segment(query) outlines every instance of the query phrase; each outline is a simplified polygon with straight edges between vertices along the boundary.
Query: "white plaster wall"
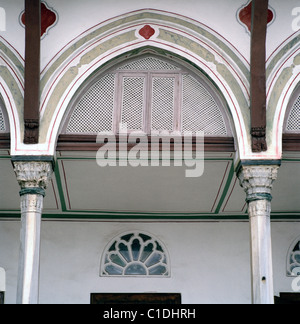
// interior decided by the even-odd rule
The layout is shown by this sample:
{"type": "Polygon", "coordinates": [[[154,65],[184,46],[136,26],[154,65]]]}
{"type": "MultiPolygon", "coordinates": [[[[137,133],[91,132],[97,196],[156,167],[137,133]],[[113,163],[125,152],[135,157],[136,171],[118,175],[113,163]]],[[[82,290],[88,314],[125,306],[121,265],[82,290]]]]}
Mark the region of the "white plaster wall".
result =
{"type": "MultiPolygon", "coordinates": [[[[42,41],[42,69],[46,66],[49,61],[66,45],[74,38],[78,36],[83,32],[95,25],[122,14],[141,9],[150,8],[169,11],[189,17],[207,25],[213,29],[235,46],[249,61],[250,57],[250,36],[246,33],[245,28],[238,23],[237,17],[237,13],[240,8],[248,3],[248,0],[185,0],[183,5],[181,0],[109,0],[105,1],[91,0],[82,1],[76,0],[46,0],[48,6],[53,8],[59,14],[59,20],[57,24],[42,41]]],[[[268,58],[279,45],[295,32],[292,27],[292,23],[295,18],[292,14],[294,8],[300,7],[299,0],[270,0],[270,6],[276,11],[276,21],[268,28],[267,51],[268,58]]],[[[0,0],[0,5],[6,12],[6,31],[0,32],[0,36],[4,37],[24,58],[25,40],[25,30],[19,23],[19,17],[24,8],[24,0],[16,0],[10,1],[4,0],[0,0]]]]}
{"type": "MultiPolygon", "coordinates": [[[[247,222],[225,222],[167,223],[63,222],[44,221],[42,226],[40,303],[90,303],[90,293],[137,292],[173,292],[182,294],[183,303],[251,303],[250,282],[250,271],[249,230],[247,222]],[[172,272],[171,278],[158,279],[124,278],[103,278],[99,276],[100,261],[103,250],[109,241],[120,234],[132,230],[139,230],[151,233],[161,240],[167,247],[170,255],[172,272]]],[[[0,221],[0,266],[6,269],[6,303],[15,303],[16,295],[17,269],[19,246],[19,235],[20,225],[18,221],[0,221]]],[[[290,223],[272,223],[275,293],[292,291],[291,286],[293,278],[286,277],[286,260],[287,252],[291,244],[300,234],[300,222],[290,223]]]]}

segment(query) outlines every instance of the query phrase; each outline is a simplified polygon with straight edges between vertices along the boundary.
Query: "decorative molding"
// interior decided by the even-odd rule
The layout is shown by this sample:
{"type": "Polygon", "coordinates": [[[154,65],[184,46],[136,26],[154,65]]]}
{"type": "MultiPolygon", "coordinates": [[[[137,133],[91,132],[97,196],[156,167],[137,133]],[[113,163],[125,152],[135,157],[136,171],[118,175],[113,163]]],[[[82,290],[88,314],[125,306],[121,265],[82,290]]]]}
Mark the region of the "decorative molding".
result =
{"type": "MultiPolygon", "coordinates": [[[[228,40],[209,27],[187,17],[169,12],[150,9],[145,9],[128,13],[95,26],[74,39],[53,58],[42,72],[41,89],[41,126],[40,143],[46,143],[39,146],[40,154],[54,155],[55,147],[55,138],[59,131],[59,126],[63,119],[69,103],[88,77],[117,57],[127,56],[145,49],[159,49],[163,55],[171,55],[189,62],[210,77],[223,95],[232,114],[237,133],[241,134],[238,144],[242,159],[252,154],[249,149],[248,127],[250,118],[249,107],[249,63],[228,40]],[[148,40],[140,35],[139,31],[148,25],[157,32],[148,40]],[[105,27],[110,24],[111,33],[106,33],[105,27]],[[233,87],[229,86],[235,84],[235,80],[239,86],[233,87]],[[52,116],[51,120],[46,120],[46,116],[52,116]],[[69,74],[71,68],[74,72],[69,74]],[[63,88],[67,90],[62,93],[63,88]]],[[[26,154],[26,147],[18,154],[26,154]]]]}
{"type": "Polygon", "coordinates": [[[274,181],[277,179],[278,170],[280,165],[259,165],[255,166],[255,165],[248,166],[242,165],[238,173],[238,177],[240,181],[240,184],[243,188],[247,195],[246,199],[247,203],[259,200],[264,200],[271,201],[272,199],[271,191],[272,191],[274,181]]]}

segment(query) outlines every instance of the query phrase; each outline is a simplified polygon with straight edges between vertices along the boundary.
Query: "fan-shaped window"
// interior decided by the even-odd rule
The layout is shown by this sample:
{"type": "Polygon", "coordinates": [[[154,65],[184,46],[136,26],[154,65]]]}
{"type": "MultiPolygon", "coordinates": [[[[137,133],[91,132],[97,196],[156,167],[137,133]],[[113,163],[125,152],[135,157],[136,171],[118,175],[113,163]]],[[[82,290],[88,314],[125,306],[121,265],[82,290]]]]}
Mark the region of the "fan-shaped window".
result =
{"type": "Polygon", "coordinates": [[[147,234],[139,232],[133,233],[126,233],[115,239],[110,243],[105,251],[102,259],[100,276],[127,276],[150,277],[170,277],[169,261],[166,249],[160,241],[147,234]]]}
{"type": "Polygon", "coordinates": [[[218,94],[214,92],[213,87],[209,81],[175,62],[168,61],[164,58],[146,55],[120,64],[97,75],[84,86],[72,103],[62,133],[67,134],[96,134],[100,132],[111,132],[118,133],[120,124],[127,126],[128,131],[138,131],[148,134],[154,134],[161,131],[177,132],[192,131],[204,131],[206,136],[217,136],[228,137],[232,136],[226,111],[218,94]]]}
{"type": "Polygon", "coordinates": [[[300,274],[300,239],[298,239],[296,245],[295,242],[294,242],[291,247],[288,254],[287,275],[290,276],[299,276],[300,274]]]}
{"type": "Polygon", "coordinates": [[[299,85],[293,96],[292,97],[290,104],[287,110],[285,125],[284,132],[287,133],[300,133],[300,97],[299,93],[300,91],[300,87],[299,85]]]}

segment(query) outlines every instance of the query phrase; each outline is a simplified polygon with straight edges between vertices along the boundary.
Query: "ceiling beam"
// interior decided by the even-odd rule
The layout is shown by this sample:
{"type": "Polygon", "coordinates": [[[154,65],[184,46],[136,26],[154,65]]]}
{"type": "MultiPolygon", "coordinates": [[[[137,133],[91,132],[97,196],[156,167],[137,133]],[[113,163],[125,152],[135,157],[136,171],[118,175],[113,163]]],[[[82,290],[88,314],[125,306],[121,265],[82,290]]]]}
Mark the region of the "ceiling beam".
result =
{"type": "Polygon", "coordinates": [[[26,41],[25,50],[25,85],[24,108],[24,124],[25,128],[24,139],[24,144],[37,144],[39,140],[39,128],[40,118],[39,114],[40,104],[40,46],[41,24],[41,5],[40,0],[25,0],[26,41]]]}
{"type": "Polygon", "coordinates": [[[267,31],[268,9],[268,0],[253,0],[252,5],[252,18],[251,41],[251,125],[252,147],[252,152],[261,152],[267,150],[266,133],[266,39],[267,31]]]}

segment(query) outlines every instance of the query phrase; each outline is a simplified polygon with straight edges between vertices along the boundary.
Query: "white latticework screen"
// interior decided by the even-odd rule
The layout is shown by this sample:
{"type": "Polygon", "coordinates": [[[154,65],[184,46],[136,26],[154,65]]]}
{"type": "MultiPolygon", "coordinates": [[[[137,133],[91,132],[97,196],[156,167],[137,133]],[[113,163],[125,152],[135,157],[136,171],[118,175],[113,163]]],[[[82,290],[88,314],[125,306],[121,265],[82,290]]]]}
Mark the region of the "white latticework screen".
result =
{"type": "Polygon", "coordinates": [[[297,100],[295,102],[290,112],[287,123],[286,130],[286,131],[291,132],[300,132],[300,95],[297,100]]]}
{"type": "Polygon", "coordinates": [[[145,103],[145,77],[124,77],[123,80],[122,103],[121,117],[121,121],[123,125],[127,124],[127,128],[130,130],[143,130],[143,115],[145,103]]]}
{"type": "Polygon", "coordinates": [[[175,77],[154,77],[152,81],[152,103],[151,110],[152,114],[151,125],[151,130],[157,131],[161,131],[165,130],[169,131],[173,131],[174,117],[175,93],[175,77]]]}
{"type": "Polygon", "coordinates": [[[151,71],[175,71],[180,69],[171,64],[160,59],[152,57],[144,57],[144,58],[136,60],[137,61],[130,62],[118,68],[118,70],[127,70],[136,71],[140,70],[151,71]]]}
{"type": "Polygon", "coordinates": [[[227,135],[226,126],[221,111],[212,95],[193,77],[189,75],[183,77],[183,95],[182,118],[182,127],[183,131],[190,131],[195,132],[202,129],[206,135],[227,135]]]}
{"type": "Polygon", "coordinates": [[[74,110],[70,119],[66,133],[97,133],[105,131],[112,131],[113,129],[114,96],[115,90],[115,74],[108,74],[95,83],[86,93],[81,99],[74,110]]]}
{"type": "Polygon", "coordinates": [[[162,59],[150,56],[146,56],[123,64],[119,67],[94,81],[85,93],[75,101],[76,105],[70,113],[65,132],[69,134],[96,134],[100,132],[113,132],[118,133],[120,123],[130,131],[154,132],[167,131],[171,132],[202,131],[209,136],[230,136],[231,133],[225,111],[221,106],[220,101],[210,88],[202,80],[185,69],[177,66],[162,59]]]}
{"type": "Polygon", "coordinates": [[[1,105],[0,107],[0,132],[5,132],[6,130],[6,126],[3,112],[1,108],[1,105]]]}

